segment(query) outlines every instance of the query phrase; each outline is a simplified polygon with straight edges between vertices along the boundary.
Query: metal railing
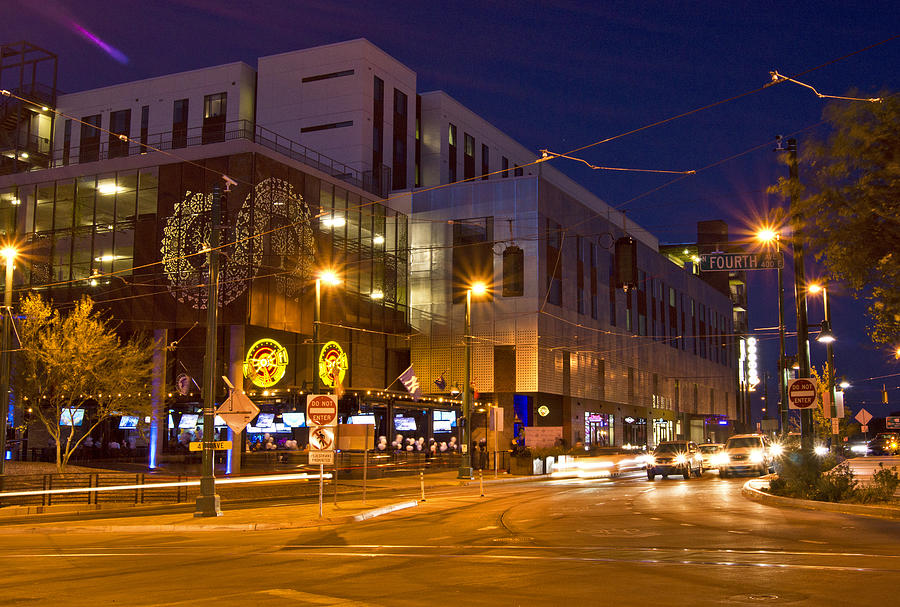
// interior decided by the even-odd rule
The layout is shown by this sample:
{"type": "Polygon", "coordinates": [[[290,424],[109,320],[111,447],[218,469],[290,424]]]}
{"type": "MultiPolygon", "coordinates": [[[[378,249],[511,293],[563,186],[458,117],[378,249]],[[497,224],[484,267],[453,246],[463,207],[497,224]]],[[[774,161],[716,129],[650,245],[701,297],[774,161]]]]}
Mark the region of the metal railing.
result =
{"type": "Polygon", "coordinates": [[[167,151],[240,139],[248,140],[312,167],[338,179],[381,197],[388,196],[390,189],[390,168],[381,166],[369,171],[360,171],[248,120],[239,120],[230,122],[180,129],[142,136],[129,136],[129,141],[110,140],[107,133],[97,140],[67,150],[57,149],[51,164],[52,168],[75,164],[100,161],[112,158],[134,156],[154,152],[146,147],[167,151]]]}

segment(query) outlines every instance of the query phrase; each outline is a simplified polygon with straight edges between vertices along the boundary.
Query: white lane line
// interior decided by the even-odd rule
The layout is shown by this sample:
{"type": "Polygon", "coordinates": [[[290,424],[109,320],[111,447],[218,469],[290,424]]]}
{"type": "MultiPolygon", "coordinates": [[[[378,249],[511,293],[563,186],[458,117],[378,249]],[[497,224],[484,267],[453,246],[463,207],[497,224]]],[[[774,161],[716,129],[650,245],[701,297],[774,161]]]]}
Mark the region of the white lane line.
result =
{"type": "MultiPolygon", "coordinates": [[[[564,556],[526,555],[501,554],[497,555],[481,554],[435,554],[431,552],[380,553],[374,552],[329,552],[317,550],[299,551],[290,551],[290,555],[344,557],[363,558],[367,559],[376,558],[426,558],[462,559],[474,561],[487,560],[530,561],[591,562],[624,563],[671,566],[675,565],[729,567],[746,567],[784,569],[817,570],[866,572],[885,572],[896,573],[896,569],[888,569],[824,565],[807,565],[791,563],[774,563],[688,560],[668,560],[644,558],[629,559],[623,558],[564,556]]],[[[285,555],[289,553],[267,553],[267,555],[285,555]]]]}
{"type": "Polygon", "coordinates": [[[655,517],[651,517],[650,516],[651,520],[659,521],[663,519],[656,517],[655,517]]]}
{"type": "Polygon", "coordinates": [[[447,539],[451,539],[453,537],[451,536],[440,536],[438,537],[430,538],[429,541],[435,541],[447,539]]]}
{"type": "Polygon", "coordinates": [[[811,540],[801,539],[800,542],[814,544],[827,544],[827,542],[825,541],[811,540]]]}
{"type": "Polygon", "coordinates": [[[729,533],[738,534],[749,534],[749,532],[745,531],[732,530],[728,530],[729,533]]]}
{"type": "Polygon", "coordinates": [[[696,526],[696,525],[688,523],[680,523],[681,526],[689,527],[693,527],[696,526]]]}
{"type": "Polygon", "coordinates": [[[483,527],[476,530],[480,531],[484,531],[489,530],[496,529],[499,527],[497,526],[485,526],[487,527],[483,527]]]}

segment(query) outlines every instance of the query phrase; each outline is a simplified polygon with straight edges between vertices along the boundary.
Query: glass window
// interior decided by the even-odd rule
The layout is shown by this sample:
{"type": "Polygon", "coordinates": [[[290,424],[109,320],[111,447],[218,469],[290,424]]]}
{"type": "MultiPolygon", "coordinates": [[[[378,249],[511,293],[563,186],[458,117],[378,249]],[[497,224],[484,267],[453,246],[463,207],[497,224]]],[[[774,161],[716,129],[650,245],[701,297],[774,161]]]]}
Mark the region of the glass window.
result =
{"type": "Polygon", "coordinates": [[[137,214],[139,218],[157,213],[158,179],[158,169],[154,166],[153,168],[141,170],[139,180],[139,188],[137,202],[137,214]]]}
{"type": "Polygon", "coordinates": [[[34,231],[38,232],[49,231],[53,229],[52,223],[53,219],[54,184],[50,183],[48,184],[40,184],[37,188],[37,196],[35,214],[35,222],[34,231]]]}
{"type": "Polygon", "coordinates": [[[56,191],[56,198],[54,218],[54,229],[58,230],[72,227],[74,203],[74,194],[75,190],[74,181],[57,182],[56,191]]]}
{"type": "Polygon", "coordinates": [[[117,176],[116,189],[116,221],[134,221],[138,176],[136,172],[130,173],[121,173],[117,176]]]}
{"type": "Polygon", "coordinates": [[[226,114],[227,106],[227,93],[223,92],[221,93],[206,95],[204,98],[204,119],[208,119],[227,115],[226,114]]]}
{"type": "Polygon", "coordinates": [[[114,221],[115,197],[117,188],[115,178],[115,174],[100,175],[97,182],[97,193],[95,209],[95,223],[99,226],[110,226],[110,230],[114,221]]]}
{"type": "Polygon", "coordinates": [[[96,176],[84,176],[78,178],[76,184],[75,222],[75,226],[92,226],[94,222],[94,203],[96,188],[96,176]]]}

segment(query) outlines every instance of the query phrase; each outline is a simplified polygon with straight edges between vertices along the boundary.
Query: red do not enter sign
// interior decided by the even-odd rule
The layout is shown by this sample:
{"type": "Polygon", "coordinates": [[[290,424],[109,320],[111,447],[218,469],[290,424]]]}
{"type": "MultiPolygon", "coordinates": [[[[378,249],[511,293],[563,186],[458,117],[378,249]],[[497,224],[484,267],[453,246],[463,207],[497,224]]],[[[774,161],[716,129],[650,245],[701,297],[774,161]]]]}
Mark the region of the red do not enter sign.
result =
{"type": "Polygon", "coordinates": [[[307,402],[307,425],[312,426],[327,426],[336,425],[338,410],[336,397],[332,395],[309,395],[307,402]]]}
{"type": "Polygon", "coordinates": [[[817,384],[810,379],[802,378],[790,380],[788,383],[788,400],[790,409],[807,409],[815,406],[817,399],[817,384]]]}

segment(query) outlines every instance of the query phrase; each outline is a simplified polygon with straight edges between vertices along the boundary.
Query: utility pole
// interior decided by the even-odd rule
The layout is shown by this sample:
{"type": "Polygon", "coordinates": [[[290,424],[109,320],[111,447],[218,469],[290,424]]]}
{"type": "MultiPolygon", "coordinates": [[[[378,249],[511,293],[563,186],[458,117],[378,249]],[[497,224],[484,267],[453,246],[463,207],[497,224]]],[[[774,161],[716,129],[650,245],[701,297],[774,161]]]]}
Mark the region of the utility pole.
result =
{"type": "MultiPolygon", "coordinates": [[[[810,378],[807,306],[807,295],[804,262],[803,233],[803,217],[794,210],[796,190],[799,185],[797,149],[797,140],[792,138],[787,140],[787,146],[789,157],[789,177],[791,189],[790,202],[790,212],[792,224],[792,236],[791,241],[794,264],[794,291],[797,315],[797,358],[799,367],[798,378],[810,378]]],[[[804,450],[809,451],[813,448],[812,410],[804,408],[801,412],[801,443],[804,450]]]]}
{"type": "Polygon", "coordinates": [[[206,351],[206,363],[204,371],[203,390],[204,401],[203,412],[203,429],[202,472],[200,484],[200,493],[196,499],[195,517],[221,516],[220,497],[215,493],[214,450],[217,343],[218,271],[218,259],[219,235],[221,220],[221,187],[217,185],[213,187],[209,242],[207,246],[207,256],[209,272],[208,283],[206,351]]]}

